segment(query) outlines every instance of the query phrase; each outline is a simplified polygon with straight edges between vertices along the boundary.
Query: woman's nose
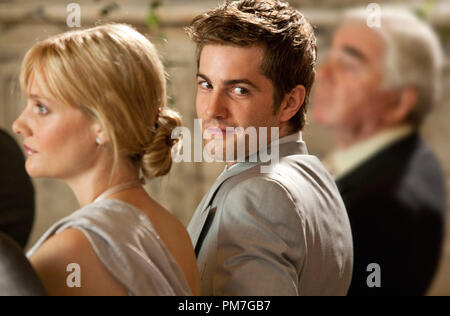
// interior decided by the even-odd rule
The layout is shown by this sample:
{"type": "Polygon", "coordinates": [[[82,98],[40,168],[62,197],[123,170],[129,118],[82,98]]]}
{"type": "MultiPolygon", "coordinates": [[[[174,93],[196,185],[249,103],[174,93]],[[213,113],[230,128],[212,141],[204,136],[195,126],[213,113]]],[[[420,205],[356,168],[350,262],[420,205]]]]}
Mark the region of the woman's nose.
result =
{"type": "Polygon", "coordinates": [[[14,122],[12,126],[13,132],[18,135],[20,135],[24,137],[28,136],[31,134],[31,130],[26,122],[26,118],[25,117],[26,109],[14,122]]]}

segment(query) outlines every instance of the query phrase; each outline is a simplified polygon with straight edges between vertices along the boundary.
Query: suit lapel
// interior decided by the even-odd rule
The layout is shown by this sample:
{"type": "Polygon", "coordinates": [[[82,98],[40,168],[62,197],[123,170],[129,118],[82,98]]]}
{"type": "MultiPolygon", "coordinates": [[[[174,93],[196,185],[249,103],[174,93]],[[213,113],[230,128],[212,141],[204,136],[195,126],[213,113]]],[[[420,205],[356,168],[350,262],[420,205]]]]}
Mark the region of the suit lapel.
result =
{"type": "Polygon", "coordinates": [[[252,163],[246,162],[244,163],[240,163],[222,173],[215,182],[212,187],[209,191],[205,200],[205,202],[202,206],[202,211],[204,211],[208,206],[218,190],[225,181],[230,178],[250,168],[255,166],[257,163],[252,163]]]}
{"type": "MultiPolygon", "coordinates": [[[[260,164],[260,162],[242,162],[225,171],[220,175],[197,208],[189,224],[187,229],[191,238],[194,248],[195,249],[211,208],[211,202],[222,185],[225,181],[234,176],[260,164]]],[[[292,142],[281,144],[279,146],[279,154],[280,158],[286,156],[308,154],[305,143],[301,140],[296,142],[292,142]]]]}
{"type": "Polygon", "coordinates": [[[420,138],[416,132],[395,142],[378,152],[347,174],[335,180],[341,195],[345,195],[348,192],[356,192],[361,190],[361,186],[365,185],[368,183],[367,179],[371,179],[370,183],[374,183],[376,179],[383,177],[387,174],[397,174],[400,165],[407,164],[408,158],[412,156],[415,149],[421,143],[420,138]]]}
{"type": "Polygon", "coordinates": [[[252,167],[256,165],[256,163],[239,163],[239,164],[230,169],[225,171],[220,175],[211,188],[200,203],[195,212],[191,220],[187,229],[191,238],[194,248],[196,247],[198,241],[211,208],[211,202],[220,188],[223,183],[228,179],[239,173],[252,167]]]}
{"type": "Polygon", "coordinates": [[[204,212],[200,212],[198,207],[194,214],[191,220],[187,229],[191,239],[194,249],[196,248],[198,241],[209,213],[209,210],[211,206],[208,206],[204,212]]]}

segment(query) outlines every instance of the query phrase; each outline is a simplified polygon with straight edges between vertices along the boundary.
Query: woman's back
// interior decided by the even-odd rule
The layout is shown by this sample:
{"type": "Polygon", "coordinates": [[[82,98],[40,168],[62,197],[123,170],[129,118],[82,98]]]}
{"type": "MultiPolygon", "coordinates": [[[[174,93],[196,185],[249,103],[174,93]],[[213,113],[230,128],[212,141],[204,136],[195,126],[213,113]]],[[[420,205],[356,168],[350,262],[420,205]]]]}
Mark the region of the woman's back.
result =
{"type": "Polygon", "coordinates": [[[114,199],[107,199],[89,205],[79,210],[52,226],[28,253],[28,257],[33,256],[42,245],[51,237],[69,229],[74,228],[82,232],[89,241],[90,245],[103,265],[114,278],[126,291],[130,295],[192,295],[192,292],[183,272],[178,263],[166,246],[148,217],[144,212],[125,202],[114,199]]]}
{"type": "Polygon", "coordinates": [[[146,192],[140,189],[130,191],[111,196],[111,198],[119,199],[135,207],[143,212],[147,215],[164,243],[182,270],[191,288],[193,295],[200,295],[200,280],[194,251],[191,240],[183,224],[177,218],[148,196],[146,192]]]}

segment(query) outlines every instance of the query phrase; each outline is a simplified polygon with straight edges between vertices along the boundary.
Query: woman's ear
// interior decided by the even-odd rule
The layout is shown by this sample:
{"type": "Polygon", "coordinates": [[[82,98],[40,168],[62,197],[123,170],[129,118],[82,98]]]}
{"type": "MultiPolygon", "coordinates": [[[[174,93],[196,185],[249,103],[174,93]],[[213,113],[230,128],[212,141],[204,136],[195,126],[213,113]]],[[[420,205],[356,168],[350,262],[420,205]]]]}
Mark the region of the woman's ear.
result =
{"type": "Polygon", "coordinates": [[[299,85],[294,88],[287,94],[280,110],[280,123],[288,122],[290,119],[296,115],[303,105],[306,95],[306,90],[303,85],[299,85]]]}
{"type": "Polygon", "coordinates": [[[109,137],[102,125],[98,122],[94,122],[92,127],[93,129],[96,144],[100,146],[104,145],[109,142],[109,137]]]}

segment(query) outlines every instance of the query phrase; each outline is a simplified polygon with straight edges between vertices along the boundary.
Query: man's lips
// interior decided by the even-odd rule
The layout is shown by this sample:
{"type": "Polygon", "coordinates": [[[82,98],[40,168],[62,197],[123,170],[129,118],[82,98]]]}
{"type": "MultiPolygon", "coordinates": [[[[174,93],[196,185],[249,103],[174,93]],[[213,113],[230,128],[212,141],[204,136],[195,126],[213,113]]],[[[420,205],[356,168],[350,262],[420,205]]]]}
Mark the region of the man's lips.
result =
{"type": "Polygon", "coordinates": [[[25,152],[27,156],[31,156],[32,155],[37,154],[37,151],[36,151],[29,147],[25,145],[24,144],[25,150],[25,152]]]}
{"type": "Polygon", "coordinates": [[[216,127],[212,126],[205,129],[205,132],[209,135],[213,136],[218,135],[227,135],[234,134],[235,127],[228,127],[228,132],[226,127],[216,127]]]}

